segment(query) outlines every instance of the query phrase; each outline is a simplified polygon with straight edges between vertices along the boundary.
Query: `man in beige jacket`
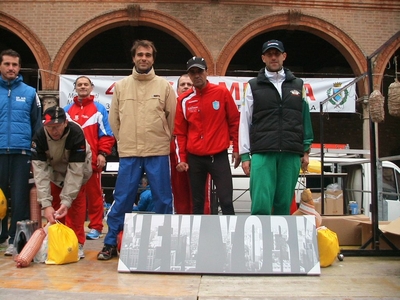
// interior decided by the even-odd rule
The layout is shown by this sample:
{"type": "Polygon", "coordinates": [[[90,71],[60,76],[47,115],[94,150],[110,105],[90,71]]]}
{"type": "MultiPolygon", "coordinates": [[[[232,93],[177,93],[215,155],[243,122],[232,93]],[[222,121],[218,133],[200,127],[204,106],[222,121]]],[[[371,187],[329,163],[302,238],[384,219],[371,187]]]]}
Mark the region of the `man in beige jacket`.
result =
{"type": "Polygon", "coordinates": [[[125,213],[131,213],[140,180],[145,172],[151,184],[151,192],[153,197],[155,214],[172,214],[172,197],[169,162],[170,144],[175,115],[176,103],[176,94],[168,81],[156,75],[153,68],[157,52],[153,43],[146,40],[139,40],[134,42],[131,52],[134,66],[132,74],[116,83],[109,113],[109,122],[117,142],[118,153],[120,158],[118,175],[114,195],[114,201],[107,215],[108,232],[104,241],[104,247],[98,255],[98,260],[108,260],[117,255],[117,235],[123,229],[125,213]]]}

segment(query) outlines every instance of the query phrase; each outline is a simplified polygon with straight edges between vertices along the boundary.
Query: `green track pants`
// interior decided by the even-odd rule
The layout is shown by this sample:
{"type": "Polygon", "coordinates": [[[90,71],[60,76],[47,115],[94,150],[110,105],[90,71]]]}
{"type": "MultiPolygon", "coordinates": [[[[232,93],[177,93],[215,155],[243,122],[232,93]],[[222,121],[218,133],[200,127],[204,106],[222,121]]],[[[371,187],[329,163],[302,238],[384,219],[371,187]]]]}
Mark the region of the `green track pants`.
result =
{"type": "Polygon", "coordinates": [[[263,153],[253,154],[251,159],[250,180],[251,212],[252,215],[289,215],[294,192],[298,178],[301,165],[301,158],[298,154],[288,153],[273,152],[269,153],[263,153]]]}

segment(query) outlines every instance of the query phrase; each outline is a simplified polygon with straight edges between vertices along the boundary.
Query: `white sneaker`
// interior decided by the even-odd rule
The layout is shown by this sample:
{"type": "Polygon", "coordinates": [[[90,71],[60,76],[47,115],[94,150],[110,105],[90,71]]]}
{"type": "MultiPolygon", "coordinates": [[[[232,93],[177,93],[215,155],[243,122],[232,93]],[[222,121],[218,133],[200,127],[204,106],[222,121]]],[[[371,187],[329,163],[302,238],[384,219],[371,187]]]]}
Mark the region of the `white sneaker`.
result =
{"type": "Polygon", "coordinates": [[[14,244],[9,244],[4,254],[6,256],[12,256],[14,255],[15,247],[14,249],[14,244]]]}
{"type": "Polygon", "coordinates": [[[85,256],[83,246],[82,244],[79,244],[78,253],[78,257],[81,259],[85,258],[85,256]]]}

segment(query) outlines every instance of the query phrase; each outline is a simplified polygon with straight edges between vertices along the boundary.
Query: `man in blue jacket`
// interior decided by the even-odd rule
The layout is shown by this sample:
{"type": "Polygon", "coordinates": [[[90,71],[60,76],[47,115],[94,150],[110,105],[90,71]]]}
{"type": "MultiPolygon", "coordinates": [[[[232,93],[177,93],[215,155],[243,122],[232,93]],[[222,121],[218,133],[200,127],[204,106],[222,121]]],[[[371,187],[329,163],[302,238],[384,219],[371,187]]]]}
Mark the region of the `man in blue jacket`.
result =
{"type": "Polygon", "coordinates": [[[9,229],[7,217],[2,220],[2,228],[0,236],[0,244],[5,244],[8,238],[8,245],[4,255],[8,256],[12,256],[14,252],[14,240],[16,232],[16,222],[23,220],[30,219],[29,182],[31,162],[31,142],[33,134],[41,125],[41,106],[39,98],[36,93],[35,89],[25,84],[22,77],[19,73],[21,66],[21,60],[20,55],[15,51],[10,49],[0,52],[0,70],[1,74],[0,83],[0,187],[6,195],[11,197],[11,220],[9,229]]]}

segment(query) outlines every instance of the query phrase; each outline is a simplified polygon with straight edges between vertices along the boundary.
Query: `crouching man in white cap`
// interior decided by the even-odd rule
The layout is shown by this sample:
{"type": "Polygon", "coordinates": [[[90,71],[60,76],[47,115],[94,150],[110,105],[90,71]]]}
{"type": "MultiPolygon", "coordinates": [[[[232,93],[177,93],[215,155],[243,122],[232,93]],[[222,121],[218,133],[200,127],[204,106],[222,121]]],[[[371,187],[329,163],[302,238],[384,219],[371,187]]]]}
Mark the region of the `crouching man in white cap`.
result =
{"type": "Polygon", "coordinates": [[[36,131],[32,143],[32,164],[38,200],[44,212],[44,215],[49,223],[55,223],[55,220],[59,220],[72,229],[77,236],[79,244],[79,249],[78,254],[80,258],[84,258],[83,246],[85,242],[85,237],[84,224],[86,217],[86,201],[85,184],[92,174],[92,169],[91,165],[92,157],[90,147],[85,138],[82,128],[74,122],[67,122],[65,111],[57,105],[49,108],[44,112],[43,121],[43,127],[36,131]]]}

